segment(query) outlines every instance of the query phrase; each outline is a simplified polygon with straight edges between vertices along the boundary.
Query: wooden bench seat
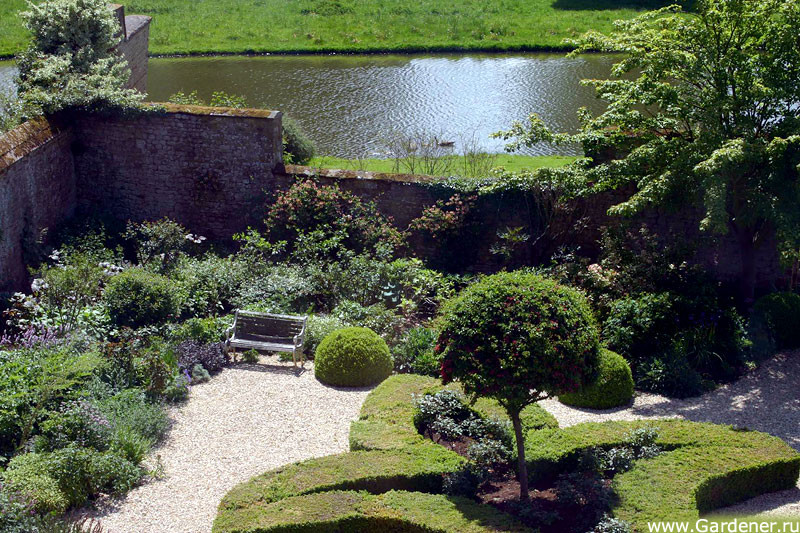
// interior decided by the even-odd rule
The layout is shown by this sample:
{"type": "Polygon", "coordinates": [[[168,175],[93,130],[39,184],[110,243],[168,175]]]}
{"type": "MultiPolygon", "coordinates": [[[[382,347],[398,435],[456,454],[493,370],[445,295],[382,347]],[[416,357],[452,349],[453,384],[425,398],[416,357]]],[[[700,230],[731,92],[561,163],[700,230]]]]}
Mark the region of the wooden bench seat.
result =
{"type": "Polygon", "coordinates": [[[233,326],[227,331],[225,346],[225,353],[239,349],[254,349],[259,351],[292,353],[293,362],[296,367],[298,355],[301,360],[301,366],[305,361],[303,349],[308,316],[283,315],[237,310],[235,316],[233,326]]]}

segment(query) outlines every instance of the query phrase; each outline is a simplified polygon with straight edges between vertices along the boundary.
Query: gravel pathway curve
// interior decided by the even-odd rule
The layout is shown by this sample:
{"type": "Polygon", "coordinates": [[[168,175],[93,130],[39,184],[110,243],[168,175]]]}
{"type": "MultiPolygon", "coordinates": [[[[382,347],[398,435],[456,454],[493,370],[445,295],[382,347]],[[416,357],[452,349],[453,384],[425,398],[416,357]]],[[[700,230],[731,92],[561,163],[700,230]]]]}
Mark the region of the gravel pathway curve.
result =
{"type": "Polygon", "coordinates": [[[210,381],[192,388],[189,401],[171,410],[172,427],[164,442],[152,452],[148,465],[160,460],[164,474],[161,479],[146,483],[121,498],[102,503],[94,514],[109,533],[208,533],[216,513],[217,505],[225,493],[235,485],[265,471],[295,461],[347,451],[350,422],[357,418],[361,406],[370,389],[340,389],[323,385],[314,378],[313,363],[306,363],[305,371],[295,370],[290,363],[280,363],[276,357],[262,357],[260,364],[240,365],[224,370],[210,381]]]}
{"type": "MultiPolygon", "coordinates": [[[[784,439],[791,446],[800,452],[800,351],[779,354],[741,379],[699,397],[685,400],[672,399],[653,394],[639,393],[630,407],[601,411],[573,408],[562,404],[555,400],[546,400],[540,404],[555,416],[562,427],[590,421],[599,422],[610,420],[631,420],[658,417],[662,418],[679,417],[694,421],[733,425],[766,432],[784,439]]],[[[800,482],[796,488],[764,495],[725,509],[725,513],[764,513],[785,516],[800,516],[800,482]]]]}

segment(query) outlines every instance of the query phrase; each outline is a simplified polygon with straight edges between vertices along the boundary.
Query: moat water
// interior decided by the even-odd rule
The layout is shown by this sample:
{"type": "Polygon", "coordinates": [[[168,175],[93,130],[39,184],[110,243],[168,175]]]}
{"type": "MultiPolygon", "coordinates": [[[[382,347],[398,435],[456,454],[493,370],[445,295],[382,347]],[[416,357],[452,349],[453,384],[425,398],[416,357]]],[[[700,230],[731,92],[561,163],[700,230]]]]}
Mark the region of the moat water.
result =
{"type": "MultiPolygon", "coordinates": [[[[315,142],[320,154],[342,157],[379,156],[386,153],[386,142],[399,134],[432,136],[456,142],[456,151],[462,143],[477,144],[486,151],[503,151],[503,141],[488,138],[491,133],[507,128],[516,120],[524,120],[530,113],[538,113],[554,130],[573,131],[578,127],[577,110],[584,106],[595,112],[603,109],[592,88],[580,85],[582,79],[607,77],[614,58],[598,55],[570,58],[557,54],[530,54],[496,55],[470,54],[465,55],[270,56],[238,57],[157,58],[149,60],[149,99],[160,102],[178,91],[193,92],[207,101],[215,90],[245,96],[249,105],[280,110],[296,119],[315,142]]],[[[12,62],[0,62],[0,89],[12,88],[15,71],[12,62]]],[[[530,154],[576,153],[576,148],[539,145],[525,151],[530,154]]]]}

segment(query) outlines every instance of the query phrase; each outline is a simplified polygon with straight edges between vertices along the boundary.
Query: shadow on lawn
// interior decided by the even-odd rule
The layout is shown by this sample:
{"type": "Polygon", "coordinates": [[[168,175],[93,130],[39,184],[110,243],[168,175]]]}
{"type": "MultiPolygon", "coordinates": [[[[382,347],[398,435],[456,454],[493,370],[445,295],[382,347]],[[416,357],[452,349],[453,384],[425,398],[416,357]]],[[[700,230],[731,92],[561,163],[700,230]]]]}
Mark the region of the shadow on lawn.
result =
{"type": "Polygon", "coordinates": [[[675,4],[681,5],[685,11],[694,11],[697,3],[696,0],[555,0],[552,5],[553,9],[568,10],[619,10],[623,9],[646,10],[651,10],[660,8],[675,4]]]}
{"type": "Polygon", "coordinates": [[[800,389],[800,351],[781,353],[765,363],[758,369],[748,374],[739,380],[699,397],[682,400],[665,400],[660,403],[632,408],[630,412],[644,417],[679,416],[693,421],[732,425],[736,427],[765,432],[780,437],[796,450],[800,451],[800,399],[797,394],[800,389]]]}

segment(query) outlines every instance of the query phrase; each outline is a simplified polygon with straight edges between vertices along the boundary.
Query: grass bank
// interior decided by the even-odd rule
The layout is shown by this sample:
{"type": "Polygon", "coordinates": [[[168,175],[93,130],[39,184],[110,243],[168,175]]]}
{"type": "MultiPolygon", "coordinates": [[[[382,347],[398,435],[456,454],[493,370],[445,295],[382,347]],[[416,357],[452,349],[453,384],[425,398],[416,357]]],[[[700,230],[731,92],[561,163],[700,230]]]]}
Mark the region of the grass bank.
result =
{"type": "MultiPolygon", "coordinates": [[[[398,164],[393,159],[346,159],[324,156],[311,158],[307,166],[324,168],[368,171],[386,173],[409,173],[410,169],[405,167],[402,163],[398,164]]],[[[502,167],[510,171],[520,171],[548,167],[562,167],[576,160],[575,156],[534,156],[498,154],[491,159],[491,167],[502,167]]],[[[465,168],[464,156],[452,156],[452,162],[447,165],[436,165],[440,168],[448,167],[447,175],[463,173],[458,170],[465,168]]]]}
{"type": "MultiPolygon", "coordinates": [[[[195,0],[132,0],[125,3],[127,13],[153,15],[150,50],[154,54],[242,53],[251,52],[322,52],[439,51],[481,50],[496,51],[564,49],[563,40],[590,30],[609,30],[614,20],[634,16],[639,10],[659,7],[673,2],[657,0],[503,0],[488,3],[477,0],[420,0],[413,2],[401,0],[195,0]]],[[[22,48],[27,37],[16,14],[25,7],[25,0],[0,0],[0,56],[12,55],[22,48]]]]}

